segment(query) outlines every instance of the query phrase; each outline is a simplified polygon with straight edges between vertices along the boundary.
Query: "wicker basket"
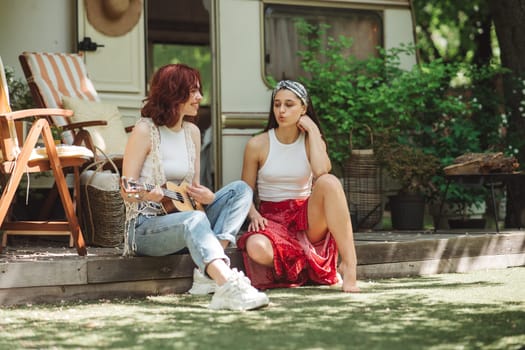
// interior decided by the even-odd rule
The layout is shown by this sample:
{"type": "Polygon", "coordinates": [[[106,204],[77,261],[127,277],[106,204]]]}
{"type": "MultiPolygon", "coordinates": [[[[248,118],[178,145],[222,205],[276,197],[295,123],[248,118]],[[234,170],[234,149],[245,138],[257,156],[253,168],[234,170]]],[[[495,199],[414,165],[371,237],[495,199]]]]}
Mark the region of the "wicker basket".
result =
{"type": "Polygon", "coordinates": [[[81,204],[82,211],[81,220],[82,230],[87,244],[95,246],[108,247],[115,247],[122,243],[124,238],[125,208],[124,202],[120,194],[120,177],[118,169],[111,159],[107,158],[106,160],[92,164],[82,172],[81,179],[81,204]],[[110,163],[114,167],[114,172],[106,171],[103,170],[105,164],[110,163]]]}
{"type": "MultiPolygon", "coordinates": [[[[381,170],[372,148],[368,149],[352,149],[351,135],[350,137],[351,155],[344,165],[343,172],[344,172],[343,185],[351,213],[354,218],[355,230],[362,229],[371,229],[378,225],[381,221],[383,213],[383,208],[381,188],[381,170]]],[[[372,131],[369,129],[370,133],[371,143],[373,143],[372,131]]]]}

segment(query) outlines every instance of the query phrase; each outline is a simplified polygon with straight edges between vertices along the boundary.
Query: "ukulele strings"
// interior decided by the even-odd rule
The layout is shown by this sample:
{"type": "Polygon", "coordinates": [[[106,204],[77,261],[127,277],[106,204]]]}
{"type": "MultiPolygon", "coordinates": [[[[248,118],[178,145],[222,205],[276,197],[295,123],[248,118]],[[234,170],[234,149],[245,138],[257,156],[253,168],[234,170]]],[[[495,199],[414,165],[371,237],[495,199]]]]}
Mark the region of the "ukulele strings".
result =
{"type": "MultiPolygon", "coordinates": [[[[167,189],[162,189],[165,196],[183,203],[185,202],[184,197],[180,192],[174,191],[167,189]]],[[[144,184],[145,189],[148,191],[150,191],[154,189],[156,187],[150,184],[144,184]]]]}
{"type": "Polygon", "coordinates": [[[181,202],[184,203],[184,196],[179,192],[174,191],[166,189],[163,189],[163,191],[166,196],[181,202]]]}

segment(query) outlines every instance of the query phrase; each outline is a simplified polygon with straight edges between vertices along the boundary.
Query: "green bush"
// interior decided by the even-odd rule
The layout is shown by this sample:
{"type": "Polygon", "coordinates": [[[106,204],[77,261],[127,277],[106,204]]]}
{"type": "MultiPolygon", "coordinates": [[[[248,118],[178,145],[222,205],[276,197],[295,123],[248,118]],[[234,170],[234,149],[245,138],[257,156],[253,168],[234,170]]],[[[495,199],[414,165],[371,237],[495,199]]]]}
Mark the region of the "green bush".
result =
{"type": "Polygon", "coordinates": [[[14,70],[9,66],[5,66],[5,71],[8,88],[9,91],[10,103],[12,110],[18,110],[30,108],[34,108],[34,104],[28,87],[26,81],[15,78],[14,74],[14,70]]]}
{"type": "MultiPolygon", "coordinates": [[[[297,25],[304,50],[299,52],[302,67],[306,74],[299,79],[308,89],[321,122],[328,146],[329,155],[335,167],[335,172],[339,174],[350,154],[349,136],[352,132],[352,147],[357,148],[369,147],[369,136],[365,125],[371,128],[376,136],[377,143],[381,143],[380,135],[387,135],[402,145],[406,145],[439,159],[440,166],[433,180],[438,190],[434,194],[439,197],[444,190],[445,183],[442,168],[452,163],[455,157],[468,152],[479,152],[496,147],[503,151],[505,146],[501,144],[500,132],[502,120],[496,111],[500,103],[491,81],[501,72],[489,66],[478,68],[472,66],[435,60],[429,63],[422,63],[409,70],[403,70],[400,65],[400,56],[415,53],[415,47],[401,46],[390,50],[378,49],[379,56],[362,60],[343,54],[352,44],[352,40],[342,36],[336,39],[329,37],[325,47],[320,38],[326,37],[326,26],[314,26],[300,20],[297,25]]],[[[452,186],[447,200],[467,201],[474,202],[481,198],[478,194],[470,194],[467,190],[452,186]]]]}

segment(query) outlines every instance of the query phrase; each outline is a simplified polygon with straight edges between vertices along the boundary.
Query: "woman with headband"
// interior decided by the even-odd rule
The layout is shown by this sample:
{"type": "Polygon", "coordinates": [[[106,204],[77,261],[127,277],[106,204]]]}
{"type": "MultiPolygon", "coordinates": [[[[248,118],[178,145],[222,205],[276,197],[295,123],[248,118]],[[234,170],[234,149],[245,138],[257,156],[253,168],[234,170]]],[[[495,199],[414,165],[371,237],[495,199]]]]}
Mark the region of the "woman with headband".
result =
{"type": "Polygon", "coordinates": [[[356,268],[357,262],[350,216],[344,191],[338,178],[330,174],[331,164],[318,120],[311,102],[303,85],[294,81],[285,80],[278,83],[273,92],[268,123],[264,132],[251,138],[245,148],[242,179],[257,191],[259,202],[258,209],[253,203],[248,216],[250,221],[247,232],[238,239],[238,246],[242,250],[247,274],[255,287],[260,289],[298,286],[306,284],[341,285],[344,292],[360,292],[356,280],[356,268]],[[341,260],[337,266],[339,252],[341,260]]]}

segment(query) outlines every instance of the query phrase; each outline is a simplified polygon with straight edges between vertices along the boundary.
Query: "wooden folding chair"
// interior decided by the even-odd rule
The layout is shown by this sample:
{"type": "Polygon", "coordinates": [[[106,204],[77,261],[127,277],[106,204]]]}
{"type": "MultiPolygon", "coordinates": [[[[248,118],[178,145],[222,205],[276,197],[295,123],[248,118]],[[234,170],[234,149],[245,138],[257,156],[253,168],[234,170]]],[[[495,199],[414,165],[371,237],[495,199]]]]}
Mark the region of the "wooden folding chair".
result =
{"type": "Polygon", "coordinates": [[[7,235],[69,235],[79,255],[87,255],[86,248],[76,213],[80,211],[75,206],[67,185],[63,169],[72,167],[74,176],[74,196],[76,204],[81,205],[78,196],[80,192],[80,179],[79,168],[84,164],[92,159],[93,153],[85,147],[73,146],[61,149],[60,155],[54,142],[47,118],[54,116],[71,117],[72,110],[56,109],[30,109],[11,112],[9,104],[8,89],[3,66],[0,58],[0,147],[1,151],[0,164],[0,173],[4,178],[2,194],[0,200],[0,229],[3,233],[1,249],[7,245],[7,235]],[[52,171],[67,220],[63,221],[14,221],[10,214],[23,173],[32,173],[52,171]],[[17,125],[28,118],[34,118],[31,128],[22,143],[18,143],[21,132],[17,125]],[[35,148],[40,139],[44,141],[45,149],[35,148]]]}
{"type": "MultiPolygon", "coordinates": [[[[101,103],[101,99],[88,75],[87,69],[84,63],[82,53],[58,53],[36,52],[24,52],[18,56],[35,104],[38,108],[64,108],[64,98],[71,98],[89,102],[101,103]]],[[[104,159],[104,155],[97,151],[95,139],[100,140],[100,134],[89,127],[109,127],[115,123],[104,120],[102,116],[94,115],[92,120],[79,122],[70,117],[58,115],[53,115],[48,120],[51,125],[62,127],[62,140],[65,144],[76,145],[84,145],[92,151],[96,159],[104,159]]],[[[46,204],[39,217],[46,217],[50,214],[45,208],[51,208],[51,204],[57,200],[57,193],[54,189],[46,199],[46,204]]],[[[103,149],[120,170],[122,168],[123,152],[113,153],[103,149]]],[[[131,128],[125,128],[122,124],[122,129],[116,130],[111,141],[119,139],[120,132],[129,132],[131,128]]]]}

